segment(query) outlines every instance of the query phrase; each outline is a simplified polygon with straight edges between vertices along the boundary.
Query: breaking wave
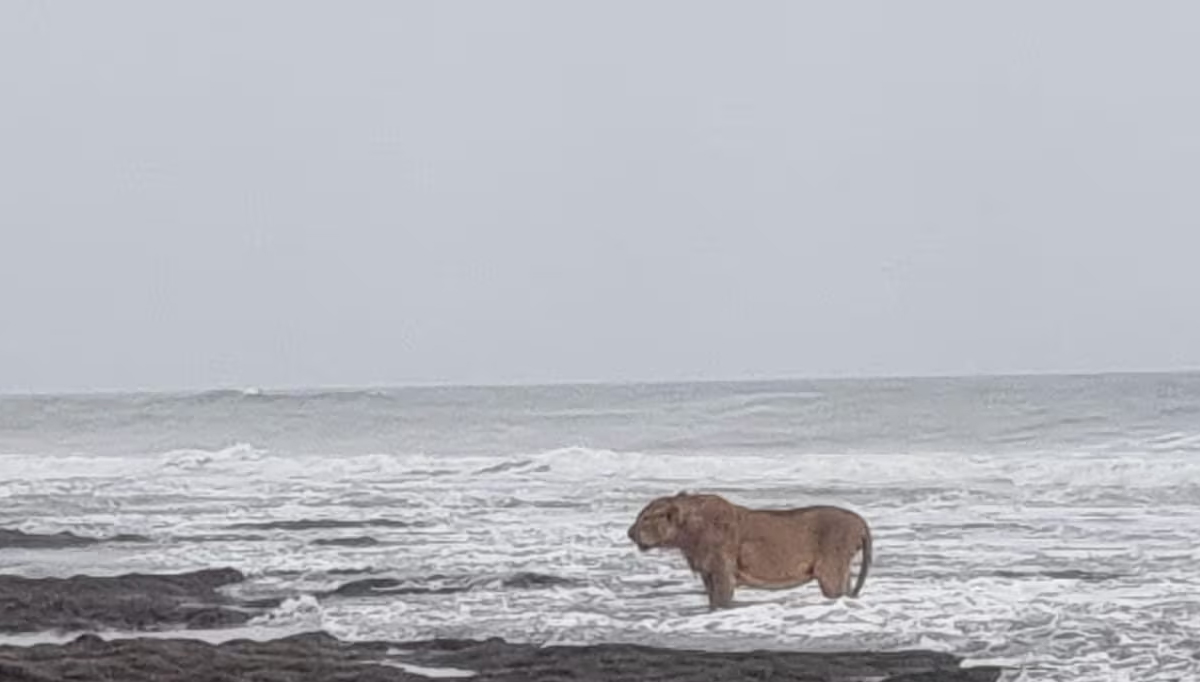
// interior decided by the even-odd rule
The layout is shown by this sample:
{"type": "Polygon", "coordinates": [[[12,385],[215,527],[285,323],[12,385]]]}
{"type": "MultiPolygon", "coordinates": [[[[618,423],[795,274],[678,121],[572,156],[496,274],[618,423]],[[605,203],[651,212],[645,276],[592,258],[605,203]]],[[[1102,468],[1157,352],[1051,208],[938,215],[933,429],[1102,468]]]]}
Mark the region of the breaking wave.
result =
{"type": "MultiPolygon", "coordinates": [[[[274,453],[244,443],[217,450],[177,450],[154,456],[94,456],[0,455],[0,494],[10,497],[42,491],[51,480],[62,493],[70,484],[86,489],[106,480],[150,480],[163,482],[158,489],[180,490],[180,480],[207,480],[222,490],[268,488],[298,480],[337,487],[354,481],[373,482],[444,479],[443,486],[460,486],[465,481],[517,479],[557,484],[573,482],[667,489],[682,484],[729,488],[760,488],[774,484],[801,485],[811,489],[949,488],[1004,489],[1027,493],[1035,490],[1047,498],[1102,496],[1116,490],[1145,493],[1158,490],[1200,492],[1200,460],[1190,448],[1200,435],[1166,434],[1139,451],[1043,452],[997,456],[949,453],[823,454],[714,456],[710,454],[649,454],[576,447],[507,455],[441,457],[424,453],[302,456],[274,453]]],[[[292,530],[412,525],[412,519],[286,519],[241,520],[229,528],[292,530]]],[[[373,501],[363,498],[362,507],[371,507],[373,501]]]]}

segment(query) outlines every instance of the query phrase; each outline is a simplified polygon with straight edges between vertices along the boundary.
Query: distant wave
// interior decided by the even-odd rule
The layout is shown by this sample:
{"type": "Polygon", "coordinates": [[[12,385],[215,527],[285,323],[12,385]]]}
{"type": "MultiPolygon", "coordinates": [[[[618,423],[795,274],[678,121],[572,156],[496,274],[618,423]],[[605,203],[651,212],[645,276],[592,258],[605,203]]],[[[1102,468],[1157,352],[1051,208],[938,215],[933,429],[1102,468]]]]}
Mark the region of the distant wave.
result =
{"type": "Polygon", "coordinates": [[[743,394],[735,394],[723,399],[721,402],[728,402],[747,407],[765,404],[793,403],[800,402],[806,403],[825,398],[825,394],[819,391],[801,390],[787,391],[758,392],[743,394]]]}
{"type": "Polygon", "coordinates": [[[375,389],[273,390],[252,386],[238,389],[228,388],[186,393],[163,394],[154,396],[152,402],[163,406],[174,404],[185,407],[218,404],[223,402],[263,404],[294,402],[300,403],[329,402],[341,403],[360,401],[390,401],[397,395],[392,391],[375,389]]]}
{"type": "Polygon", "coordinates": [[[173,450],[159,456],[158,463],[161,468],[191,469],[203,467],[213,464],[227,463],[233,461],[250,461],[261,460],[267,456],[267,452],[247,443],[240,443],[218,450],[190,449],[173,450]]]}
{"type": "Polygon", "coordinates": [[[484,467],[474,473],[482,475],[534,470],[542,472],[547,471],[547,466],[533,459],[514,459],[500,462],[496,464],[484,467]]]}
{"type": "MultiPolygon", "coordinates": [[[[21,495],[51,480],[137,480],[143,486],[193,485],[195,481],[218,480],[224,495],[257,490],[269,482],[284,484],[301,479],[320,485],[350,487],[342,496],[346,506],[370,510],[380,503],[405,506],[405,496],[385,496],[366,488],[354,490],[355,483],[436,481],[439,489],[480,478],[517,483],[597,484],[607,480],[632,481],[637,488],[665,490],[704,481],[706,486],[750,489],[784,485],[857,490],[876,488],[932,489],[952,483],[958,488],[1041,490],[1049,499],[1108,488],[1126,491],[1200,490],[1200,434],[1179,432],[1142,437],[1136,447],[1118,446],[1079,452],[1037,451],[999,456],[929,453],[724,455],[720,453],[678,452],[652,454],[572,446],[532,453],[440,457],[426,454],[298,455],[269,452],[246,442],[215,450],[175,450],[152,457],[0,455],[0,495],[21,495]]],[[[408,528],[418,524],[418,519],[372,517],[232,519],[231,529],[283,530],[344,529],[376,527],[408,528]]],[[[538,506],[537,497],[513,496],[517,503],[538,506]]]]}

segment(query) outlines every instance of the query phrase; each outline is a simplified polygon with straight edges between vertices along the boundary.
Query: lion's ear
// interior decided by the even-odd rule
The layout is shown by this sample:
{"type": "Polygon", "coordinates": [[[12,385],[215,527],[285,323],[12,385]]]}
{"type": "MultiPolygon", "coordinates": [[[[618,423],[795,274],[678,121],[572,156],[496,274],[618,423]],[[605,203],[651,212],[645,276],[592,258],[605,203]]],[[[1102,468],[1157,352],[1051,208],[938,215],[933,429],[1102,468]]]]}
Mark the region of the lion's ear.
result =
{"type": "Polygon", "coordinates": [[[688,494],[686,490],[681,490],[681,491],[677,493],[676,497],[684,497],[688,496],[688,494]]]}

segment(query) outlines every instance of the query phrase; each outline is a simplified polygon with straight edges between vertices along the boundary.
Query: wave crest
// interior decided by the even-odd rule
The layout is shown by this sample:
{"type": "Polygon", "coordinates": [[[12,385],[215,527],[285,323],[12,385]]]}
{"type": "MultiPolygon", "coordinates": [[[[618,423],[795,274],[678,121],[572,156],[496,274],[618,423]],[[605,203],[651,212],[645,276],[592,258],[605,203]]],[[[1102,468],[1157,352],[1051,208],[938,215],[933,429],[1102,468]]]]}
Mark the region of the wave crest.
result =
{"type": "MultiPolygon", "coordinates": [[[[457,490],[479,480],[606,486],[615,480],[641,488],[717,487],[750,489],[766,485],[834,489],[945,488],[990,490],[1003,489],[1040,490],[1054,496],[1081,490],[1120,489],[1143,495],[1156,490],[1186,491],[1200,489],[1200,457],[1176,446],[1193,441],[1193,436],[1173,434],[1160,440],[1161,448],[1132,452],[1036,452],[998,455],[945,453],[819,454],[724,456],[720,453],[676,453],[652,454],[573,446],[532,453],[490,456],[437,456],[424,454],[300,455],[274,453],[245,442],[222,449],[177,449],[155,456],[90,456],[0,455],[0,493],[9,495],[32,494],[49,481],[123,479],[144,481],[199,480],[210,477],[225,487],[270,483],[350,486],[355,482],[393,485],[419,480],[439,481],[457,490]]],[[[352,502],[369,491],[356,490],[346,499],[352,502]]]]}

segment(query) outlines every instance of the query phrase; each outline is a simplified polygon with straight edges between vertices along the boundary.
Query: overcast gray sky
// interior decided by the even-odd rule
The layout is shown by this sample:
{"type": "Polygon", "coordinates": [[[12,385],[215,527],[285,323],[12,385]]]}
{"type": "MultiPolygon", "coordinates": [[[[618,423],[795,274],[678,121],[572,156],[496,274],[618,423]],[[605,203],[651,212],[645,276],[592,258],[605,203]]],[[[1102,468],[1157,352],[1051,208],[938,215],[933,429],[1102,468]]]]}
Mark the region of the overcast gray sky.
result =
{"type": "Polygon", "coordinates": [[[1082,371],[1200,367],[1200,2],[1182,1],[839,2],[517,2],[43,2],[7,0],[0,11],[0,391],[24,391],[894,374],[1082,371]]]}

